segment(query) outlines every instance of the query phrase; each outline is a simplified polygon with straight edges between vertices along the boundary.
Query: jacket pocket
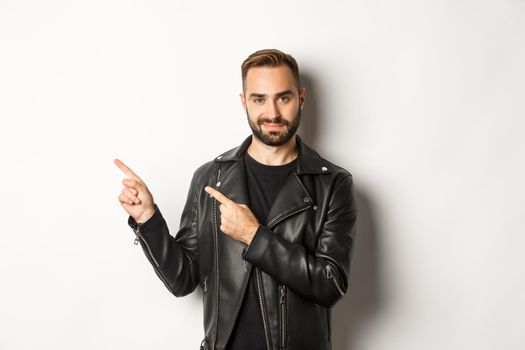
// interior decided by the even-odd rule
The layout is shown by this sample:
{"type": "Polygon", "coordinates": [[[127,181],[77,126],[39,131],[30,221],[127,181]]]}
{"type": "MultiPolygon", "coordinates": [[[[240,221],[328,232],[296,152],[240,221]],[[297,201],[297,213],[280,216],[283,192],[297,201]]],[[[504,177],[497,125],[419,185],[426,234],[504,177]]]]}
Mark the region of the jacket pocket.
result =
{"type": "Polygon", "coordinates": [[[287,291],[285,285],[279,285],[280,299],[280,306],[279,310],[280,320],[280,349],[286,349],[287,341],[287,312],[286,293],[287,291]]]}

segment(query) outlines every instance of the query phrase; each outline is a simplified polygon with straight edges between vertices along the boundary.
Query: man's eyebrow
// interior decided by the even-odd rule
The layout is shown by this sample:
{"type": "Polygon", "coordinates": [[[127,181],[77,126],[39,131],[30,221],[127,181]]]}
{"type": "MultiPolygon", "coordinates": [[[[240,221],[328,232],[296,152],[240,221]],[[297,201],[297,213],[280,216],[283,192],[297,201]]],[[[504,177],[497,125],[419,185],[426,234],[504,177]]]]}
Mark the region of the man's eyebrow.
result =
{"type": "MultiPolygon", "coordinates": [[[[275,95],[277,98],[286,95],[293,94],[292,90],[288,89],[287,90],[276,93],[275,95]]],[[[251,93],[249,96],[249,98],[262,98],[267,96],[266,94],[256,93],[251,93]]]]}
{"type": "Polygon", "coordinates": [[[281,96],[293,94],[292,90],[288,89],[288,90],[283,91],[276,94],[276,97],[281,97],[281,96]]]}
{"type": "Polygon", "coordinates": [[[251,93],[249,96],[249,98],[259,98],[267,96],[265,94],[255,93],[251,93]]]}

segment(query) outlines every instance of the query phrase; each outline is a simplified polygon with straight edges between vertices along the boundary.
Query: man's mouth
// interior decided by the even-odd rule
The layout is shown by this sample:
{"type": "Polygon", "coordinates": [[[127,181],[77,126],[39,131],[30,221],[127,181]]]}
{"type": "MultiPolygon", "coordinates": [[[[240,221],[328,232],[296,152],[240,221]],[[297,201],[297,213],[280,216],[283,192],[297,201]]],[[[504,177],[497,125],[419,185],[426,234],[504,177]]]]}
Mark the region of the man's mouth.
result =
{"type": "Polygon", "coordinates": [[[282,127],[286,125],[287,124],[281,121],[277,122],[276,122],[268,120],[262,120],[260,124],[265,126],[266,128],[271,129],[277,129],[282,127]]]}
{"type": "Polygon", "coordinates": [[[282,128],[284,125],[285,124],[268,123],[263,123],[264,126],[268,129],[273,130],[282,128]]]}

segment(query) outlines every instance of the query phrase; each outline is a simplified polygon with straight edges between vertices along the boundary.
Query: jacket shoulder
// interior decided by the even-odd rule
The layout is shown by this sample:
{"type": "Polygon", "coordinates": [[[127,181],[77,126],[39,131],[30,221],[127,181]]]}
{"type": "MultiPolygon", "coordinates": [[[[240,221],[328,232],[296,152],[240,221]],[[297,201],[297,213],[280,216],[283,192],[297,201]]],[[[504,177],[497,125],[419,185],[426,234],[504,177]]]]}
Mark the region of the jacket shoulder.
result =
{"type": "MultiPolygon", "coordinates": [[[[202,180],[206,182],[215,172],[215,171],[218,166],[216,162],[224,158],[230,159],[232,156],[233,158],[242,146],[241,146],[237,146],[230,149],[224,152],[210,160],[200,165],[194,172],[194,178],[197,182],[202,180]]],[[[247,141],[245,139],[245,144],[247,141]]]]}
{"type": "Polygon", "coordinates": [[[335,178],[343,178],[349,176],[351,180],[352,179],[352,175],[350,171],[347,169],[338,164],[332,162],[321,155],[314,149],[308,145],[304,144],[304,146],[311,154],[315,154],[315,156],[319,158],[321,162],[327,166],[330,170],[331,175],[335,178]]]}
{"type": "Polygon", "coordinates": [[[352,174],[350,171],[343,167],[328,160],[323,158],[325,161],[326,162],[331,166],[332,172],[336,177],[344,177],[348,176],[351,178],[352,178],[352,174]]]}

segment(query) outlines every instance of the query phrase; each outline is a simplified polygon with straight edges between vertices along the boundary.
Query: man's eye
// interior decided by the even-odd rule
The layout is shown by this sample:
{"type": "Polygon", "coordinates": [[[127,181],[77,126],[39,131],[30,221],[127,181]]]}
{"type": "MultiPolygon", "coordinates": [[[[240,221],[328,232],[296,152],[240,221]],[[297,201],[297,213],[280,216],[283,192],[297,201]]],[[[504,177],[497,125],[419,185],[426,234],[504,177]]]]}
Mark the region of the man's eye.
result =
{"type": "Polygon", "coordinates": [[[287,102],[291,99],[290,98],[286,96],[283,96],[280,98],[282,102],[287,102]]]}
{"type": "Polygon", "coordinates": [[[255,100],[254,98],[254,103],[259,104],[263,102],[263,99],[261,98],[256,98],[255,100]]]}

